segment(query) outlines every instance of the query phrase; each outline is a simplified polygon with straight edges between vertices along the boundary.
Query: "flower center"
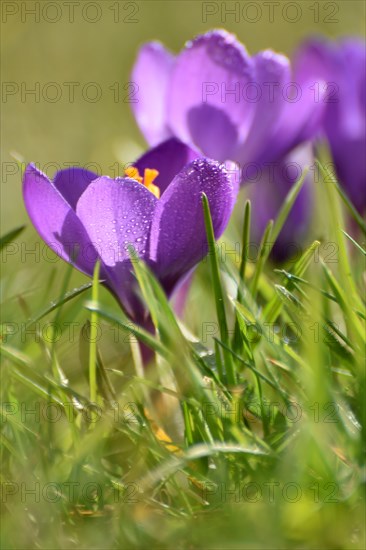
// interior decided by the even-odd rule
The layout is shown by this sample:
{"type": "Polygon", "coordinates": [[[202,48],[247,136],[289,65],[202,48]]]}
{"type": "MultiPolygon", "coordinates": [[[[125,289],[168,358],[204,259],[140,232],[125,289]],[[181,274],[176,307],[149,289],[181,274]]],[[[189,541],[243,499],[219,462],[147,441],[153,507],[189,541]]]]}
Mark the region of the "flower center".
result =
{"type": "Polygon", "coordinates": [[[158,170],[146,168],[144,171],[144,177],[141,176],[138,169],[133,166],[129,166],[125,171],[126,176],[136,180],[137,181],[142,184],[152,193],[159,199],[160,197],[160,190],[158,186],[154,185],[154,181],[159,174],[158,170]]]}

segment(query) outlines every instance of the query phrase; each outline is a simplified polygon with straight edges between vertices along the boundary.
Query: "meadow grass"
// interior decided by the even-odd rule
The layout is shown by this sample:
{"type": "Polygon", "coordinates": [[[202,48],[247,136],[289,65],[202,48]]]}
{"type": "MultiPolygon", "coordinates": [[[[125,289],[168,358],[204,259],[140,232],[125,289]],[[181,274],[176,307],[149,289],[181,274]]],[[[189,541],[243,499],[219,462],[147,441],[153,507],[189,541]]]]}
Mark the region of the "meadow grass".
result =
{"type": "MultiPolygon", "coordinates": [[[[74,273],[73,268],[41,259],[38,265],[25,264],[9,255],[3,265],[2,345],[2,444],[2,548],[169,548],[274,548],[321,548],[338,549],[365,548],[364,463],[365,425],[365,337],[364,286],[365,266],[364,225],[328,173],[323,172],[323,180],[317,186],[319,217],[314,226],[323,228],[300,254],[280,267],[272,265],[270,252],[302,183],[295,185],[277,219],[268,225],[255,261],[249,256],[251,207],[241,201],[223,248],[214,244],[208,201],[202,197],[210,252],[195,273],[183,321],[177,316],[156,279],[142,262],[132,258],[138,285],[157,331],[154,335],[132,324],[98,280],[98,268],[91,283],[74,273]],[[138,340],[154,352],[154,362],[148,370],[142,366],[138,340]],[[239,254],[221,252],[233,249],[241,232],[239,254]],[[352,217],[352,234],[343,220],[352,217]],[[235,217],[244,214],[240,231],[235,217]],[[83,283],[73,288],[74,278],[83,283]]],[[[19,243],[24,235],[20,226],[1,240],[4,255],[11,243],[19,243]]]]}

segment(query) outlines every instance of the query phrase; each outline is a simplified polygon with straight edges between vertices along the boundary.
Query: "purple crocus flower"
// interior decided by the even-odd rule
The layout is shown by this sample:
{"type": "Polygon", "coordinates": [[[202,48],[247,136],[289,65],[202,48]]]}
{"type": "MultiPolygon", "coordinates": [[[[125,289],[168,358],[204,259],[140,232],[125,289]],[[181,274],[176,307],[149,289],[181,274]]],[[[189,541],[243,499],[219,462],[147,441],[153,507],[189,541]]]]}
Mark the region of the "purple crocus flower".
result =
{"type": "Polygon", "coordinates": [[[313,137],[318,127],[322,112],[322,103],[314,100],[314,94],[305,81],[293,82],[289,58],[268,49],[250,57],[243,45],[231,34],[223,30],[213,30],[187,43],[182,52],[175,57],[158,42],[147,43],[140,50],[130,78],[138,85],[137,101],[131,104],[138,124],[148,143],[154,145],[173,135],[189,145],[199,149],[203,154],[220,161],[233,160],[245,170],[250,170],[249,163],[262,164],[279,160],[299,144],[313,137]]]}
{"type": "MultiPolygon", "coordinates": [[[[253,211],[253,223],[256,234],[270,219],[266,215],[276,216],[283,200],[294,181],[280,176],[288,155],[298,146],[313,138],[320,124],[324,103],[314,100],[314,93],[306,79],[294,83],[289,58],[268,49],[250,57],[243,45],[231,34],[223,30],[213,30],[187,43],[184,49],[175,57],[159,43],[153,42],[142,46],[133,69],[131,78],[138,86],[138,101],[132,105],[137,122],[148,143],[153,145],[173,135],[210,157],[222,161],[229,159],[238,163],[241,168],[241,178],[243,183],[253,180],[258,171],[263,172],[264,180],[270,164],[274,177],[270,185],[258,185],[261,197],[261,207],[253,211]]],[[[294,206],[293,215],[301,230],[293,232],[293,224],[286,223],[282,232],[286,239],[294,239],[303,233],[303,228],[310,219],[309,188],[301,193],[294,206]]]]}
{"type": "MultiPolygon", "coordinates": [[[[313,150],[311,142],[301,145],[289,153],[281,162],[264,167],[252,183],[247,186],[247,196],[251,200],[253,215],[255,222],[252,227],[251,236],[253,243],[258,245],[264,232],[266,225],[270,219],[275,219],[288,192],[300,177],[305,166],[309,166],[313,161],[313,150]]],[[[312,176],[309,172],[292,209],[289,214],[286,223],[285,230],[281,231],[273,247],[271,255],[274,260],[281,262],[291,257],[298,259],[302,251],[302,245],[309,226],[314,199],[312,189],[312,176]]]]}
{"type": "Polygon", "coordinates": [[[238,191],[235,180],[225,168],[215,161],[200,157],[198,153],[175,139],[170,139],[145,154],[126,170],[128,176],[112,179],[77,167],[59,171],[52,182],[32,164],[28,165],[24,175],[23,189],[25,204],[30,218],[41,237],[57,254],[91,277],[98,257],[101,262],[101,278],[117,298],[124,309],[134,321],[143,324],[146,319],[146,313],[138,297],[128,250],[129,243],[133,246],[139,255],[151,268],[160,281],[169,297],[184,277],[207,253],[207,243],[201,202],[202,192],[206,193],[210,206],[215,235],[219,238],[227,225],[238,191]]]}
{"type": "Polygon", "coordinates": [[[325,98],[326,108],[323,126],[324,132],[329,143],[334,162],[337,175],[352,202],[361,213],[366,210],[366,159],[365,155],[366,145],[366,50],[364,41],[356,38],[347,38],[334,43],[322,38],[314,38],[305,42],[300,48],[296,57],[296,71],[299,79],[305,79],[313,82],[312,88],[316,92],[319,87],[319,80],[326,81],[326,94],[325,98]]]}

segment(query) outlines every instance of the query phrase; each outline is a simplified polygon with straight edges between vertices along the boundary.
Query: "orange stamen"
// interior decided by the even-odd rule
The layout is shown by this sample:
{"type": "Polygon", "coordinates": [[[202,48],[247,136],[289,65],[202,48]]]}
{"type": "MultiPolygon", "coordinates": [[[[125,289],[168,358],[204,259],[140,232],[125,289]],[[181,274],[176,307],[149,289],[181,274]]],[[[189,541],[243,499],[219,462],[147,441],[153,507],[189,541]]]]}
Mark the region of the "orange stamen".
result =
{"type": "Polygon", "coordinates": [[[133,166],[131,166],[125,169],[125,174],[129,177],[137,181],[142,184],[152,193],[159,199],[160,197],[160,191],[159,187],[153,184],[154,181],[159,174],[157,170],[148,168],[144,170],[144,177],[141,176],[137,168],[133,166]]]}

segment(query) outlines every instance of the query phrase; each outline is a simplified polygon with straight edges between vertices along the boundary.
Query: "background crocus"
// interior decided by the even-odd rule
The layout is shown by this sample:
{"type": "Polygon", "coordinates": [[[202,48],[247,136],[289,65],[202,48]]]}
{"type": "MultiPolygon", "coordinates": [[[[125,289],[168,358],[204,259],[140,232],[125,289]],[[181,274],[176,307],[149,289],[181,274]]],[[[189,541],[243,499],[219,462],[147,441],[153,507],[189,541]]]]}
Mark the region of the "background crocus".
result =
{"type": "MultiPolygon", "coordinates": [[[[284,179],[279,176],[288,155],[298,146],[311,140],[318,130],[324,105],[321,101],[315,101],[311,86],[305,78],[294,83],[289,58],[268,49],[250,57],[243,45],[231,34],[222,30],[213,30],[188,43],[178,56],[174,56],[159,43],[154,42],[145,45],[141,48],[132,72],[132,80],[138,85],[138,101],[132,105],[137,122],[148,143],[155,144],[169,136],[174,135],[191,146],[199,149],[203,154],[220,161],[233,160],[241,166],[241,178],[243,183],[253,180],[253,173],[263,172],[263,179],[270,163],[274,179],[269,192],[269,186],[260,186],[262,207],[253,213],[253,221],[255,232],[269,221],[266,214],[276,215],[284,197],[291,187],[291,180],[285,185],[284,179]]],[[[294,209],[301,231],[293,233],[291,224],[285,225],[283,231],[295,235],[303,234],[302,228],[309,222],[311,213],[308,199],[311,189],[298,196],[294,209]]]]}
{"type": "Polygon", "coordinates": [[[41,237],[60,256],[88,275],[92,275],[97,258],[101,259],[101,277],[131,318],[141,324],[147,315],[136,293],[136,287],[127,245],[132,244],[141,258],[147,262],[170,296],[180,281],[202,258],[207,252],[207,243],[201,202],[202,192],[206,193],[210,206],[215,234],[218,238],[225,229],[235,202],[237,187],[234,180],[223,166],[214,161],[200,157],[196,152],[175,139],[171,139],[148,152],[134,163],[135,172],[128,170],[129,174],[135,176],[112,179],[80,168],[75,168],[59,171],[52,182],[32,164],[28,165],[24,175],[23,189],[25,204],[30,218],[41,237]]]}
{"type": "Polygon", "coordinates": [[[306,79],[294,83],[289,58],[268,49],[250,57],[243,45],[231,34],[223,30],[213,30],[188,43],[176,58],[159,43],[148,43],[141,48],[132,71],[132,80],[138,85],[137,100],[132,106],[138,125],[150,145],[154,145],[173,135],[190,145],[199,149],[203,154],[221,161],[233,160],[242,166],[244,178],[249,163],[260,164],[277,161],[299,144],[313,137],[318,128],[322,112],[322,103],[314,100],[314,93],[307,84],[306,79]]]}
{"type": "Polygon", "coordinates": [[[326,137],[329,143],[337,174],[349,197],[361,213],[366,210],[366,159],[365,155],[366,145],[366,53],[365,42],[356,38],[347,38],[334,43],[322,38],[314,38],[307,41],[300,47],[296,57],[296,71],[299,79],[313,80],[313,89],[318,88],[320,80],[327,81],[326,106],[323,128],[326,137]]]}
{"type": "MultiPolygon", "coordinates": [[[[251,238],[258,246],[269,219],[275,219],[290,189],[302,175],[304,167],[310,165],[313,161],[313,151],[312,144],[307,143],[301,145],[292,151],[280,162],[263,168],[253,182],[247,186],[247,196],[251,200],[253,215],[255,219],[252,227],[251,238]]],[[[310,224],[314,200],[312,189],[313,175],[308,172],[298,196],[289,214],[285,225],[275,242],[271,253],[272,259],[278,262],[284,261],[290,257],[298,258],[303,250],[302,244],[310,224]]]]}

